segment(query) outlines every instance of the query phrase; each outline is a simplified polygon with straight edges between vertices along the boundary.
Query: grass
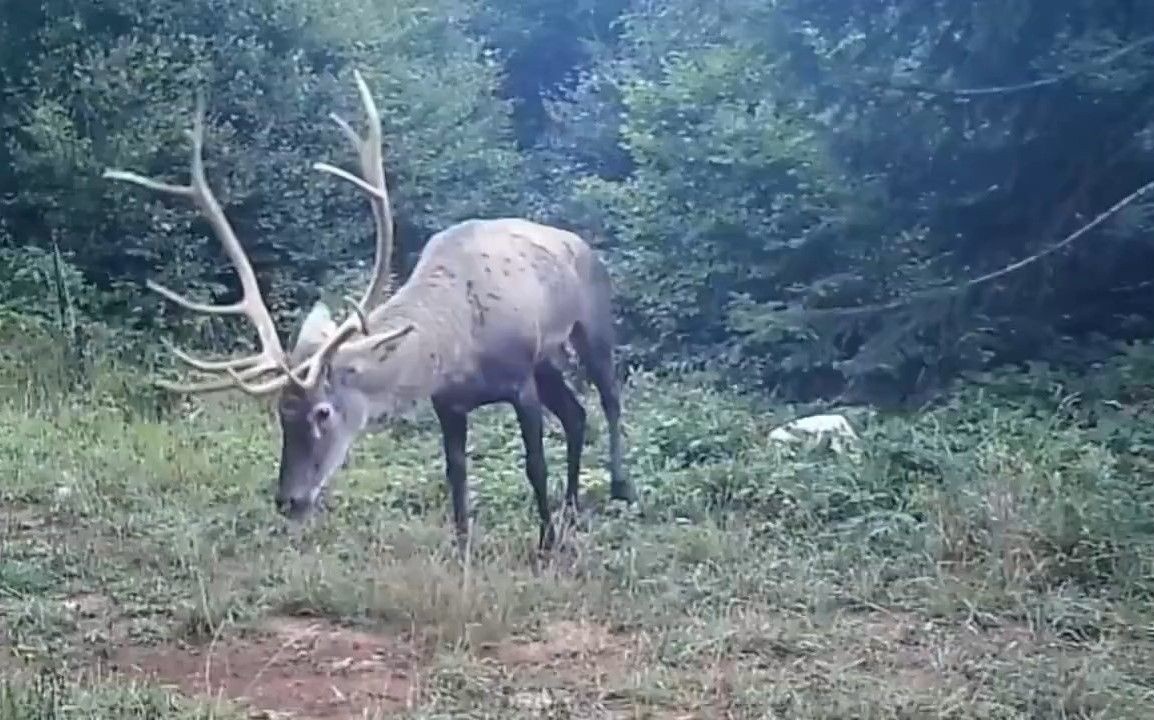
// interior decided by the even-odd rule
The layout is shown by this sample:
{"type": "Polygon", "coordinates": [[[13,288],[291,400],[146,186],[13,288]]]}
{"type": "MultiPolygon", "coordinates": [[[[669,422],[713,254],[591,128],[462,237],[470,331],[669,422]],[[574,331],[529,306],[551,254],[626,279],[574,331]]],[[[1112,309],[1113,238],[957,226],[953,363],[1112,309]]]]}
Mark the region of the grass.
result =
{"type": "MultiPolygon", "coordinates": [[[[536,530],[511,411],[496,407],[474,416],[470,453],[478,526],[475,554],[463,569],[451,554],[438,436],[429,418],[362,441],[331,492],[329,512],[301,529],[277,519],[270,497],[279,439],[271,413],[245,400],[196,400],[157,420],[104,393],[45,406],[17,387],[0,406],[0,653],[0,718],[553,718],[1154,718],[1154,494],[1147,439],[1154,434],[1154,414],[1137,402],[1118,406],[1124,422],[1092,425],[1064,404],[1041,408],[963,393],[940,408],[910,417],[860,419],[861,451],[843,457],[820,447],[783,448],[766,441],[768,430],[791,414],[758,410],[746,399],[694,383],[639,374],[626,389],[628,464],[650,512],[642,519],[598,511],[607,490],[603,423],[592,395],[584,484],[593,512],[548,563],[534,557],[536,530]]],[[[555,497],[563,484],[563,441],[554,422],[547,441],[555,497]]]]}

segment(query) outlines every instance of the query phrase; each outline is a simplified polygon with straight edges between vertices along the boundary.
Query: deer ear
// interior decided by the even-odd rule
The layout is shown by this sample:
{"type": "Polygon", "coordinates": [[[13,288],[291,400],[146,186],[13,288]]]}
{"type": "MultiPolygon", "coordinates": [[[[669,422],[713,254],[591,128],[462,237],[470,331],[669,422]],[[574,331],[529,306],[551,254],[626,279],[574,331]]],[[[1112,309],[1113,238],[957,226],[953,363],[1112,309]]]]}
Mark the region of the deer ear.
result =
{"type": "Polygon", "coordinates": [[[298,332],[296,341],[292,351],[293,356],[299,356],[321,346],[336,330],[337,326],[327,305],[319,300],[313,307],[303,321],[298,332]]]}

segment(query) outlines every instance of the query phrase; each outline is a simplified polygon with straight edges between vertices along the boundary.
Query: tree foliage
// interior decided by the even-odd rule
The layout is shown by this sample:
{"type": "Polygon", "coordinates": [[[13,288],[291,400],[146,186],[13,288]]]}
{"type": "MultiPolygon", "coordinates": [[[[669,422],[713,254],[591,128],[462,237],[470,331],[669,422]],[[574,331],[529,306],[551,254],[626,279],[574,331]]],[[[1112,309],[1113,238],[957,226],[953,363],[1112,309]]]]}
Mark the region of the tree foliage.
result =
{"type": "Polygon", "coordinates": [[[790,395],[897,401],[918,399],[957,372],[1045,355],[1086,365],[1088,348],[1109,353],[1108,339],[1129,339],[1149,332],[1149,203],[1064,255],[989,283],[892,308],[894,302],[935,287],[951,287],[1044,249],[1150,178],[1154,10],[1123,2],[1005,0],[974,5],[883,0],[713,4],[682,0],[661,0],[636,7],[610,57],[586,74],[584,83],[558,104],[555,148],[578,144],[568,138],[601,140],[601,163],[587,141],[572,164],[566,212],[589,217],[618,239],[615,249],[642,351],[671,358],[679,346],[729,366],[744,380],[777,386],[790,395]],[[602,121],[615,113],[583,107],[592,100],[612,104],[621,119],[610,134],[602,121]],[[814,312],[814,310],[886,305],[886,312],[814,312]]]}
{"type": "MultiPolygon", "coordinates": [[[[397,210],[402,272],[427,235],[463,217],[523,214],[584,231],[602,246],[617,278],[629,361],[650,364],[704,362],[747,384],[774,388],[788,397],[898,402],[924,399],[957,373],[1038,359],[1087,367],[1117,343],[1154,335],[1150,199],[1144,198],[1066,250],[985,283],[966,281],[1042,251],[1154,176],[1154,6],[1122,0],[993,0],[979,5],[933,0],[737,0],[722,4],[688,0],[497,1],[239,0],[206,2],[43,0],[0,8],[0,213],[1,262],[47,258],[55,246],[75,269],[89,314],[138,326],[175,320],[139,290],[145,276],[224,298],[237,290],[214,240],[190,208],[99,179],[105,166],[120,166],[177,179],[187,168],[184,134],[198,89],[209,99],[208,170],[281,318],[359,272],[368,260],[370,227],[363,197],[309,168],[315,160],[346,163],[351,159],[326,114],[360,119],[350,68],[364,71],[383,109],[389,179],[397,210]]],[[[7,303],[31,303],[25,272],[0,287],[7,303]]]]}
{"type": "Polygon", "coordinates": [[[5,25],[4,46],[23,43],[27,52],[9,60],[5,73],[7,148],[11,170],[0,177],[11,238],[30,246],[57,243],[100,289],[121,300],[120,311],[150,323],[163,306],[137,292],[144,276],[225,296],[236,291],[230,268],[201,218],[186,205],[99,177],[105,167],[121,167],[185,182],[190,148],[186,137],[197,92],[206,93],[209,113],[206,153],[210,180],[250,253],[273,304],[281,312],[308,300],[330,271],[371,254],[371,225],[363,196],[310,169],[316,159],[349,165],[351,152],[326,115],[334,111],[356,123],[362,118],[349,70],[360,67],[377,95],[385,121],[387,169],[406,240],[480,212],[516,212],[519,158],[513,144],[507,102],[498,97],[499,66],[464,28],[473,8],[463,2],[391,4],[387,7],[368,0],[264,0],[196,3],[123,0],[115,3],[45,0],[36,18],[5,25]]]}

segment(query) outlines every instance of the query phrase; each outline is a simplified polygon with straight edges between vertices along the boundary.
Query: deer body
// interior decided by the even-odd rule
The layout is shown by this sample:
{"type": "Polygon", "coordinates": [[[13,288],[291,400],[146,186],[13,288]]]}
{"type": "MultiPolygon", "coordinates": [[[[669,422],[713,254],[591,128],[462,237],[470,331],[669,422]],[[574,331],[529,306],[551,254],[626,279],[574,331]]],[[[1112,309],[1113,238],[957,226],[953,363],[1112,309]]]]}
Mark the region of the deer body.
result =
{"type": "MultiPolygon", "coordinates": [[[[455,526],[460,538],[466,533],[466,416],[476,407],[506,401],[516,410],[526,448],[526,470],[541,517],[543,543],[551,543],[542,439],[542,408],[550,410],[562,423],[568,448],[566,501],[576,507],[580,458],[585,438],[585,412],[553,359],[567,341],[576,349],[599,392],[610,429],[611,494],[617,499],[634,500],[634,492],[621,475],[619,426],[620,402],[613,372],[613,343],[609,275],[587,242],[573,233],[522,219],[465,220],[431,237],[407,281],[385,302],[366,315],[368,334],[389,333],[404,325],[412,328],[383,357],[355,350],[334,353],[326,390],[308,401],[290,385],[281,402],[282,425],[285,429],[278,504],[290,515],[307,513],[350,445],[326,446],[323,433],[291,431],[295,427],[309,428],[308,410],[319,406],[335,408],[325,421],[349,439],[430,400],[441,425],[455,526]]],[[[324,311],[304,323],[294,355],[311,353],[337,328],[324,311]]]]}
{"type": "MultiPolygon", "coordinates": [[[[367,315],[370,332],[392,328],[404,321],[416,326],[380,371],[388,375],[398,373],[426,385],[417,391],[423,400],[441,390],[458,398],[457,402],[468,403],[467,395],[507,395],[524,381],[535,367],[568,341],[575,326],[592,327],[597,312],[608,300],[604,271],[590,247],[576,235],[518,218],[464,221],[431,237],[407,281],[385,302],[367,315]]],[[[343,362],[339,352],[333,364],[343,362]]],[[[350,361],[364,363],[363,358],[355,357],[350,361]]]]}
{"type": "Polygon", "coordinates": [[[210,222],[237,271],[244,292],[241,302],[217,307],[192,301],[151,282],[151,288],[184,307],[204,313],[248,315],[258,332],[263,350],[251,357],[232,360],[200,360],[174,348],[177,358],[199,371],[228,377],[190,385],[162,382],[163,387],[182,392],[206,392],[236,387],[253,396],[277,393],[282,443],[276,506],[290,518],[311,513],[320,494],[361,434],[430,400],[440,425],[454,522],[459,542],[467,535],[466,416],[477,407],[503,401],[515,409],[525,449],[525,465],[541,524],[540,543],[547,547],[553,543],[543,446],[543,410],[548,410],[561,421],[567,445],[566,504],[577,506],[581,455],[585,439],[586,412],[564,378],[556,360],[566,343],[572,345],[598,390],[608,426],[612,498],[633,502],[637,494],[621,470],[620,401],[614,370],[613,314],[609,273],[590,245],[574,233],[520,218],[474,219],[456,224],[430,237],[405,283],[385,299],[392,246],[392,219],[381,161],[380,118],[360,73],[354,73],[370,125],[368,138],[361,138],[340,117],[332,116],[360,155],[362,177],[319,162],[316,168],[352,182],[369,194],[377,236],[373,276],[360,301],[348,300],[354,312],[338,326],[326,305],[318,303],[304,320],[292,351],[284,352],[245,253],[207,184],[203,164],[203,100],[193,128],[192,180],[188,186],[170,185],[119,170],[104,175],[193,199],[210,222]]]}

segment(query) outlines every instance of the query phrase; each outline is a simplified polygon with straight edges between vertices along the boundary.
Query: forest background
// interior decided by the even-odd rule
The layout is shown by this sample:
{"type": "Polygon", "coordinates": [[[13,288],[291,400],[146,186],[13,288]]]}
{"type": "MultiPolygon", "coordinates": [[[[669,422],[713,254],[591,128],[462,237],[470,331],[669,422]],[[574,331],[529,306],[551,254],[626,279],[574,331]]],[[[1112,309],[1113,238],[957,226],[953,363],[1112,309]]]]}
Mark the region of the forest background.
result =
{"type": "Polygon", "coordinates": [[[521,0],[517,2],[324,0],[92,1],[44,0],[0,13],[0,302],[11,330],[41,324],[75,370],[103,343],[151,364],[161,332],[224,348],[235,343],[234,328],[169,307],[144,289],[145,277],[225,301],[238,291],[228,264],[199,216],[172,202],[100,178],[107,166],[178,178],[186,161],[185,132],[198,88],[209,98],[208,172],[251,255],[282,329],[291,329],[313,301],[355,288],[371,257],[371,228],[362,198],[310,169],[314,160],[347,161],[327,113],[359,117],[349,72],[360,67],[383,106],[388,176],[396,208],[402,277],[431,233],[471,216],[523,215],[583,232],[607,255],[618,285],[625,368],[705,367],[726,382],[791,401],[825,400],[893,407],[927,402],[960,376],[987,381],[1001,368],[1084,372],[1107,358],[1138,353],[1154,331],[1152,200],[1143,197],[1084,238],[1011,273],[967,286],[967,282],[1050,247],[1154,176],[1154,7],[1125,0],[999,0],[978,4],[889,0],[702,3],[694,0],[521,0]]]}

